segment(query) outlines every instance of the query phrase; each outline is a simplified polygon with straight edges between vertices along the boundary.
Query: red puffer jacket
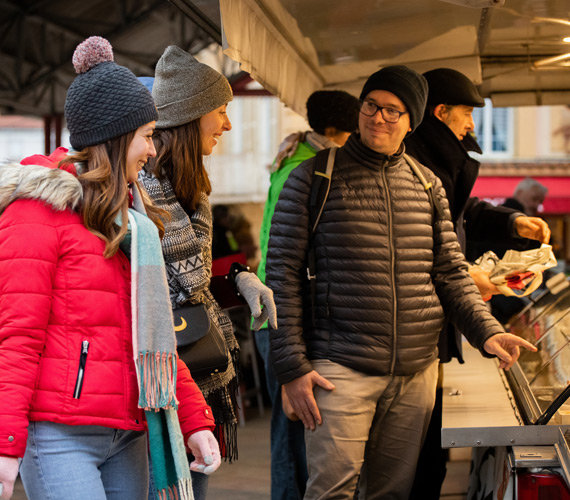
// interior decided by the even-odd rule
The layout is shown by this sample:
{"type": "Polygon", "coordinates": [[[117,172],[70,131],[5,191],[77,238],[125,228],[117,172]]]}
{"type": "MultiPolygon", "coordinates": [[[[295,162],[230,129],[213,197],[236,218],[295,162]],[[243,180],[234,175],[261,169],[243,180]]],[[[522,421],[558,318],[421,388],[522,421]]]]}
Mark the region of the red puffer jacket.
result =
{"type": "MultiPolygon", "coordinates": [[[[144,412],[137,407],[138,388],[132,349],[130,287],[130,263],[121,251],[109,259],[103,258],[104,242],[85,228],[79,215],[68,207],[81,196],[80,182],[66,172],[39,167],[6,165],[0,167],[0,394],[0,455],[23,457],[26,445],[28,421],[48,421],[72,425],[97,425],[120,429],[145,430],[144,412]]],[[[178,414],[185,440],[195,431],[215,428],[211,411],[185,365],[178,361],[177,397],[180,402],[178,414]]]]}

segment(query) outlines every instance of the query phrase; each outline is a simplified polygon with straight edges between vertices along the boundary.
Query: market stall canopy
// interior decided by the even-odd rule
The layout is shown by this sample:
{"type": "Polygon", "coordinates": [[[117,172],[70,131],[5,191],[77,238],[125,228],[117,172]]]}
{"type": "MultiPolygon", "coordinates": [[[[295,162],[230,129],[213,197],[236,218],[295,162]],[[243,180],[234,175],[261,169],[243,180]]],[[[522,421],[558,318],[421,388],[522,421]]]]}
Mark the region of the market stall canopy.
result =
{"type": "Polygon", "coordinates": [[[244,70],[293,109],[303,114],[307,97],[317,89],[342,89],[358,95],[367,76],[383,66],[394,64],[405,64],[420,72],[440,67],[449,67],[463,72],[479,86],[482,94],[492,99],[495,106],[570,104],[570,5],[568,0],[394,0],[220,0],[223,42],[226,55],[239,62],[244,70]]]}

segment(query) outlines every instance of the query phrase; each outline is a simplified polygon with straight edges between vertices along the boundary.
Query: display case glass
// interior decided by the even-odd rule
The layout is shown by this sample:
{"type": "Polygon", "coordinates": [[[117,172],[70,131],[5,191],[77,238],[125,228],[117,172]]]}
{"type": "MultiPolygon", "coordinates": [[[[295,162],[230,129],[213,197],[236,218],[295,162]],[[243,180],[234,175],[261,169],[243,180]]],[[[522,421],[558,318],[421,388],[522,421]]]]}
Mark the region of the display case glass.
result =
{"type": "Polygon", "coordinates": [[[566,398],[566,392],[570,395],[570,375],[570,287],[555,295],[546,291],[536,298],[534,304],[530,304],[515,318],[511,321],[510,331],[528,341],[537,347],[538,351],[534,353],[522,348],[519,360],[508,377],[515,395],[521,404],[523,415],[527,423],[570,424],[570,401],[562,402],[558,398],[566,398]]]}

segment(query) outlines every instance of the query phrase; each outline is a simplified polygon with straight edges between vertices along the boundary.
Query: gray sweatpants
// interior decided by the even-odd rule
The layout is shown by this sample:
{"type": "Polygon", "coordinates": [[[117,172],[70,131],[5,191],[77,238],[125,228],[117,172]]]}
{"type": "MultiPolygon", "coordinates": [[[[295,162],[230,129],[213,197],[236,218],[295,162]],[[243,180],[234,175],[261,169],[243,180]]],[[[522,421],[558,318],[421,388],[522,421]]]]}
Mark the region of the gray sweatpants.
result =
{"type": "Polygon", "coordinates": [[[304,500],[353,500],[359,475],[359,500],[407,500],[412,484],[419,452],[428,426],[434,402],[438,368],[438,360],[423,371],[410,376],[372,376],[361,373],[328,360],[316,360],[311,363],[316,371],[335,385],[335,389],[329,392],[315,385],[314,394],[324,422],[313,431],[305,430],[309,479],[304,500]]]}

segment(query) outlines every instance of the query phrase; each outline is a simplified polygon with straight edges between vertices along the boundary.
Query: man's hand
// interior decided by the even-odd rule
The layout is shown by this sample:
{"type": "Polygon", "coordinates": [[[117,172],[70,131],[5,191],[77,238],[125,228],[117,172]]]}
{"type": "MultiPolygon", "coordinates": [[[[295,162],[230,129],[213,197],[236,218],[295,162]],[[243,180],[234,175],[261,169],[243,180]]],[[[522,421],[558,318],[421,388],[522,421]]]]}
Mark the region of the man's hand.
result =
{"type": "Polygon", "coordinates": [[[302,421],[306,429],[314,430],[316,425],[322,424],[322,419],[313,392],[313,387],[317,385],[327,390],[332,390],[335,388],[333,384],[313,370],[312,371],[290,382],[283,385],[287,397],[295,413],[302,421]]]}
{"type": "Polygon", "coordinates": [[[505,333],[503,334],[496,334],[489,338],[484,344],[484,348],[487,353],[497,356],[500,360],[499,368],[509,370],[518,359],[520,354],[520,347],[524,347],[531,351],[536,352],[537,348],[525,340],[512,334],[505,333]]]}
{"type": "Polygon", "coordinates": [[[285,415],[288,419],[292,421],[296,421],[300,420],[296,414],[290,402],[286,392],[283,386],[281,386],[281,402],[282,410],[285,415]]]}
{"type": "Polygon", "coordinates": [[[478,288],[481,295],[484,300],[489,300],[492,295],[496,295],[501,293],[495,284],[490,281],[489,276],[489,272],[484,270],[477,266],[469,266],[469,272],[471,276],[478,288]]]}
{"type": "Polygon", "coordinates": [[[514,224],[517,234],[522,237],[539,241],[539,242],[547,244],[549,242],[551,233],[550,229],[545,221],[541,218],[533,217],[520,216],[515,219],[514,224]]]}

